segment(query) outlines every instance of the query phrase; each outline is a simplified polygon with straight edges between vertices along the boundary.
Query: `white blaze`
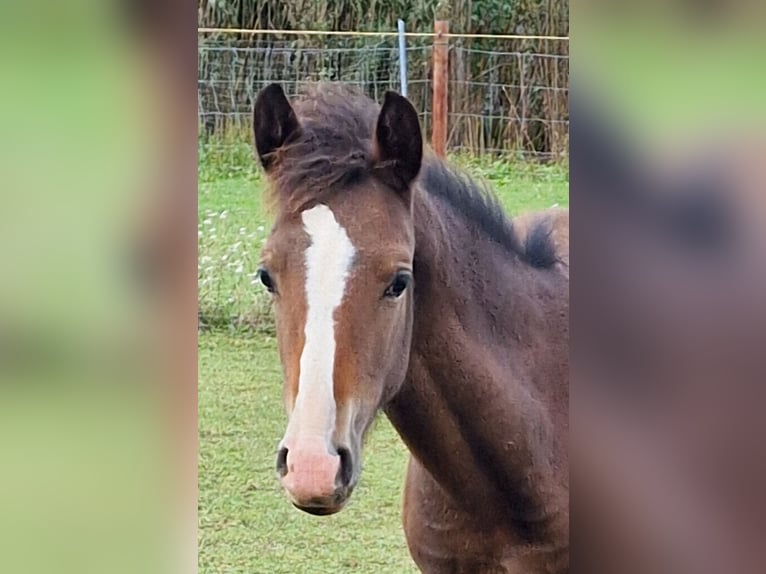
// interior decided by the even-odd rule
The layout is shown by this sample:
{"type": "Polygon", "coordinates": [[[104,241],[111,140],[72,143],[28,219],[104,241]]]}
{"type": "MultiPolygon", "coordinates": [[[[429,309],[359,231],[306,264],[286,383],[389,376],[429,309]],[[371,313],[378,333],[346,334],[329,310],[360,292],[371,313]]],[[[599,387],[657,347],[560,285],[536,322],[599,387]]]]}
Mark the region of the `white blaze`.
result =
{"type": "Polygon", "coordinates": [[[307,305],[304,348],[301,355],[298,391],[285,438],[310,437],[323,437],[329,441],[335,423],[336,409],[334,394],[333,375],[336,345],[334,312],[341,303],[355,250],[344,228],[340,226],[331,210],[325,205],[318,205],[302,213],[303,226],[312,241],[305,253],[306,280],[305,287],[307,305]]]}

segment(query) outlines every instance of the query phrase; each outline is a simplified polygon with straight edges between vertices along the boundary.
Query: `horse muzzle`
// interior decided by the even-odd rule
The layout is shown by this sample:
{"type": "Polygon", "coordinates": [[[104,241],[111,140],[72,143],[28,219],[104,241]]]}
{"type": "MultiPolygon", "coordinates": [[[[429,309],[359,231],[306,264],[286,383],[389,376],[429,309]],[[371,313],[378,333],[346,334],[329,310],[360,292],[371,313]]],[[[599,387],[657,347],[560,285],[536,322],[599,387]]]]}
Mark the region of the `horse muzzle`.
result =
{"type": "Polygon", "coordinates": [[[306,512],[316,515],[329,515],[341,510],[350,496],[356,481],[352,458],[349,449],[341,447],[332,451],[328,449],[326,440],[318,439],[295,440],[293,444],[285,444],[280,448],[277,459],[277,469],[281,483],[294,506],[306,512]]]}

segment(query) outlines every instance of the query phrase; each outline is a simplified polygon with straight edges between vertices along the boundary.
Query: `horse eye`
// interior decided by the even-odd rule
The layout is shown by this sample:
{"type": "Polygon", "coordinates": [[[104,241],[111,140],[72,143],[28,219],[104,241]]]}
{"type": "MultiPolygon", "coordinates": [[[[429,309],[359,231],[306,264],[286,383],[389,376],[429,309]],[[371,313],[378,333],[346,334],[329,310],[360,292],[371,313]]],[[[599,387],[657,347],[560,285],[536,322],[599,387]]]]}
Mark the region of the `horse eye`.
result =
{"type": "Polygon", "coordinates": [[[400,297],[407,287],[411,279],[411,274],[408,272],[398,272],[394,279],[385,290],[384,295],[385,297],[394,298],[400,297]]]}
{"type": "Polygon", "coordinates": [[[274,283],[272,278],[266,269],[260,268],[258,271],[258,275],[261,282],[269,293],[274,293],[275,289],[274,283]]]}

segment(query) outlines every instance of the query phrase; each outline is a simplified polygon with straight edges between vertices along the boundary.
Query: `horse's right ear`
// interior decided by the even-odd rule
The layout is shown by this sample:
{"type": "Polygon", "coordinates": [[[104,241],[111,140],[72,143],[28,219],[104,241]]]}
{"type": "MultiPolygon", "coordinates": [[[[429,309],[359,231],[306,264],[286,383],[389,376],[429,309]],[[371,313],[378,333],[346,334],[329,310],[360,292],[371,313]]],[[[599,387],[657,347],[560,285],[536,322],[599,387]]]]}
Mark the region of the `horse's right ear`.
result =
{"type": "Polygon", "coordinates": [[[276,84],[270,84],[259,93],[254,104],[253,115],[253,126],[256,151],[265,170],[268,171],[273,162],[273,152],[280,147],[294,134],[301,128],[294,111],[290,105],[280,85],[276,84]]]}

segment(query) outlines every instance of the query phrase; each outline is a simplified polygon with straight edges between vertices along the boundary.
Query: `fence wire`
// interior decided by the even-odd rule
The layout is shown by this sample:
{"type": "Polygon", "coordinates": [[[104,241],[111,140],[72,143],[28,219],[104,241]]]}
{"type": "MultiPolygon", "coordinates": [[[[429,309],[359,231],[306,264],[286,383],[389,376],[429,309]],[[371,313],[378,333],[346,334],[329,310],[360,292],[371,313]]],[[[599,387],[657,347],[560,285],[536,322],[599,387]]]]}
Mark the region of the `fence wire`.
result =
{"type": "MultiPolygon", "coordinates": [[[[543,159],[561,159],[568,154],[568,43],[525,40],[461,39],[450,39],[448,110],[448,150],[475,153],[517,154],[543,159]]],[[[198,106],[200,137],[207,141],[249,138],[253,102],[259,90],[272,82],[280,82],[288,96],[297,95],[302,85],[319,80],[337,81],[352,84],[379,102],[386,90],[399,90],[399,57],[396,37],[344,36],[329,37],[256,35],[245,37],[201,36],[198,51],[198,106]]],[[[407,41],[408,97],[419,112],[425,135],[430,134],[432,101],[432,38],[409,37],[407,41]]]]}

